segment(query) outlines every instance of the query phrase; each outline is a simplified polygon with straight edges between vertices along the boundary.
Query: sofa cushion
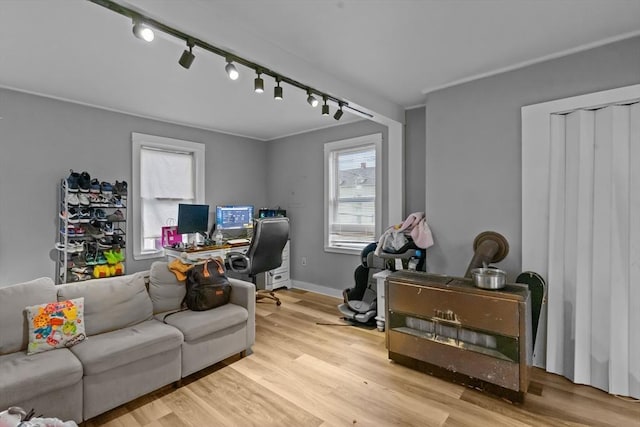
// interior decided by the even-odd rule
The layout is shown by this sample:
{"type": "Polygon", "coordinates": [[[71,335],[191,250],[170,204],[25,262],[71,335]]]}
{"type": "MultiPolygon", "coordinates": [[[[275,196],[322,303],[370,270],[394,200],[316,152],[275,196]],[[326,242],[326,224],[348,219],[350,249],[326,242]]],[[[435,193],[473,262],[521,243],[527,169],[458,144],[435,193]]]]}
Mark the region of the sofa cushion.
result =
{"type": "Polygon", "coordinates": [[[51,278],[44,277],[34,280],[6,287],[0,287],[0,354],[6,354],[26,349],[28,341],[28,329],[26,317],[24,313],[24,307],[54,301],[56,300],[56,288],[51,278]]]}
{"type": "Polygon", "coordinates": [[[186,342],[190,342],[233,326],[246,322],[248,318],[248,311],[243,307],[230,303],[213,309],[204,311],[195,311],[187,310],[175,313],[165,317],[168,313],[160,313],[155,315],[155,318],[168,324],[180,330],[183,334],[186,342]]]}
{"type": "Polygon", "coordinates": [[[74,384],[82,380],[83,370],[80,361],[67,349],[57,349],[52,351],[29,355],[22,351],[0,356],[0,407],[4,408],[11,402],[21,402],[74,384]]]}
{"type": "Polygon", "coordinates": [[[29,306],[25,308],[29,330],[29,341],[27,353],[33,354],[58,348],[69,347],[78,343],[86,338],[84,324],[84,297],[76,299],[29,306]]]}
{"type": "Polygon", "coordinates": [[[131,326],[152,318],[152,304],[146,289],[144,274],[138,273],[129,275],[68,284],[58,286],[58,300],[63,300],[84,297],[85,333],[89,336],[95,335],[131,326]]]}
{"type": "Polygon", "coordinates": [[[167,311],[179,309],[186,292],[185,282],[177,280],[176,275],[168,269],[168,262],[156,261],[151,266],[149,273],[149,294],[153,304],[153,313],[162,313],[167,311]]]}
{"type": "Polygon", "coordinates": [[[149,357],[180,347],[183,341],[183,336],[177,329],[152,319],[129,327],[93,336],[70,349],[73,353],[82,363],[85,375],[93,375],[149,357]]]}

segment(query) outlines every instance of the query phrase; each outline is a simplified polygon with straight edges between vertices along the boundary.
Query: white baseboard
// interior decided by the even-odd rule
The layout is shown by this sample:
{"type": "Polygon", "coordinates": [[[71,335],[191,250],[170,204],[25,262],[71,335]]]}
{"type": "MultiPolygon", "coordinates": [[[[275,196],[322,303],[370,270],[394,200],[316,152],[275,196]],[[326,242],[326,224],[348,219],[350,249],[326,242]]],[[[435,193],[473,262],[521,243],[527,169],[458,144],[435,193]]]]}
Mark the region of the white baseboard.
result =
{"type": "Polygon", "coordinates": [[[302,281],[296,280],[291,280],[293,288],[300,289],[329,296],[338,298],[342,298],[342,290],[337,289],[324,286],[302,281]]]}

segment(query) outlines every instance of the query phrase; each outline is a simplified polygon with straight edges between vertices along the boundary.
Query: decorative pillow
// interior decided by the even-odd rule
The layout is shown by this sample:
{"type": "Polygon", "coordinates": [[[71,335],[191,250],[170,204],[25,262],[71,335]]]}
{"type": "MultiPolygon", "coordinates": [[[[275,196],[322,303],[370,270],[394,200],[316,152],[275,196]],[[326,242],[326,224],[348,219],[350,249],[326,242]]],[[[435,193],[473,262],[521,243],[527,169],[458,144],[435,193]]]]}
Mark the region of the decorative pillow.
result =
{"type": "Polygon", "coordinates": [[[27,354],[33,354],[57,348],[70,347],[86,339],[84,323],[84,296],[80,298],[25,307],[29,329],[29,342],[27,350],[27,354]]]}

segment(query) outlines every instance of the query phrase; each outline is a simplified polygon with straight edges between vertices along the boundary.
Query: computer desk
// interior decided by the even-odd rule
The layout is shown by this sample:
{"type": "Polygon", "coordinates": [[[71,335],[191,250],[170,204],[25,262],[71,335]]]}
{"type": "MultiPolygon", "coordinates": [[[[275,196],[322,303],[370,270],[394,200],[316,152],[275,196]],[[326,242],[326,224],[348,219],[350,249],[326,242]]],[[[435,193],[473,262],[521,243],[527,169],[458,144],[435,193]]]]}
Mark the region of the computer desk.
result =
{"type": "MultiPolygon", "coordinates": [[[[215,257],[219,257],[224,260],[229,252],[239,252],[244,254],[249,250],[250,243],[244,243],[233,245],[226,243],[221,245],[203,246],[199,246],[191,248],[182,248],[164,247],[164,252],[169,262],[176,258],[185,259],[189,262],[194,262],[215,257]]],[[[282,265],[276,269],[256,275],[256,285],[258,289],[272,290],[285,287],[291,289],[289,250],[290,245],[288,240],[282,254],[282,265]]],[[[229,274],[232,278],[234,274],[229,274]]]]}

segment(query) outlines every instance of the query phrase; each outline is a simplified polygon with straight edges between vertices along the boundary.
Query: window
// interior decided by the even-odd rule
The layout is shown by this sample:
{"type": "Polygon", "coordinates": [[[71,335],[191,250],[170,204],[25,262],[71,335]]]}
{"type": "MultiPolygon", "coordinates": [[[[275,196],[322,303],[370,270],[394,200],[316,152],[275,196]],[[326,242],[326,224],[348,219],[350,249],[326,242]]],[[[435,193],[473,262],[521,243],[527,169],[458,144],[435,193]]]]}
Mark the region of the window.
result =
{"type": "Polygon", "coordinates": [[[201,204],[204,200],[204,160],[205,148],[203,144],[136,133],[132,133],[133,161],[132,193],[134,250],[134,259],[145,259],[163,256],[161,241],[162,226],[176,225],[179,203],[201,204]]]}
{"type": "Polygon", "coordinates": [[[325,251],[359,254],[367,244],[375,241],[380,233],[381,203],[381,149],[382,137],[380,133],[361,137],[328,143],[324,146],[325,172],[325,251]]]}

